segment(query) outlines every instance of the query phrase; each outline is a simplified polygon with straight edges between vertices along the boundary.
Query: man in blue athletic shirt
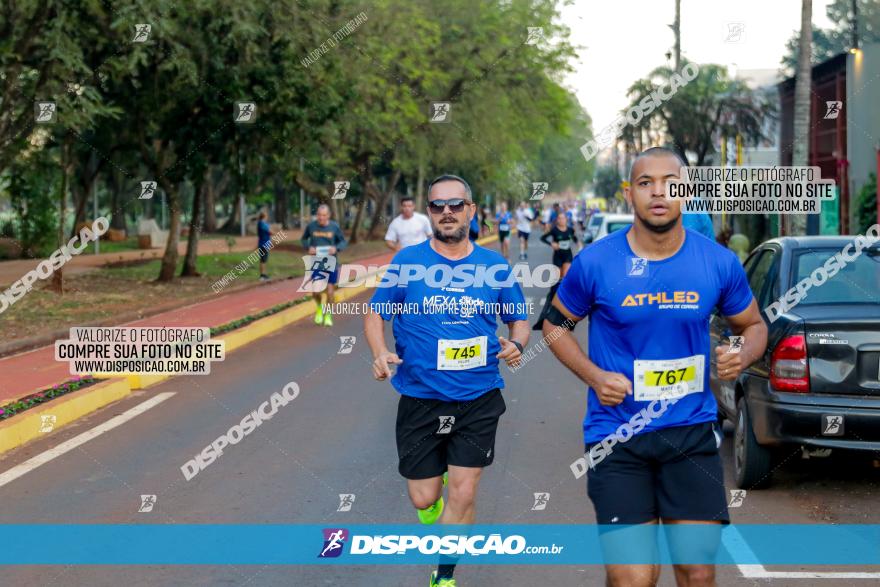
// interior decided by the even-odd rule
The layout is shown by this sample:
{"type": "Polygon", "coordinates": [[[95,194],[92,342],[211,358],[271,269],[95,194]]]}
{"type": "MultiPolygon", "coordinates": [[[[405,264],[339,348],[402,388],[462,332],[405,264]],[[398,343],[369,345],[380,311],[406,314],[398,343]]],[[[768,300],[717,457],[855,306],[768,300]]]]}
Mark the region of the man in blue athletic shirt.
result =
{"type": "MultiPolygon", "coordinates": [[[[442,175],[430,183],[428,205],[434,238],[397,252],[376,291],[365,319],[365,334],[374,357],[373,372],[375,379],[384,380],[391,376],[390,364],[399,366],[390,382],[400,394],[396,430],[400,474],[407,479],[410,498],[422,523],[433,524],[444,510],[442,494],[445,474],[448,470],[449,493],[442,524],[473,524],[477,489],[482,469],[493,462],[495,437],[499,419],[506,409],[500,390],[505,386],[498,367],[500,361],[516,365],[529,336],[523,293],[505,258],[468,240],[468,227],[476,210],[468,184],[458,176],[442,175]],[[383,320],[392,320],[396,353],[386,347],[383,320]],[[508,339],[496,334],[498,317],[509,326],[508,339]]],[[[444,561],[432,575],[430,585],[454,587],[452,560],[444,561]]]]}
{"type": "MultiPolygon", "coordinates": [[[[651,147],[634,160],[625,194],[636,219],[631,228],[615,232],[577,256],[560,286],[544,325],[544,335],[562,326],[563,336],[547,336],[553,353],[588,386],[587,414],[583,423],[588,491],[600,525],[681,524],[721,524],[729,522],[719,449],[721,436],[715,426],[717,406],[709,387],[710,352],[714,352],[718,378],[731,381],[766,351],[767,331],[739,260],[731,251],[682,227],[679,201],[666,198],[667,182],[678,178],[683,163],[673,150],[651,147]],[[727,343],[710,350],[708,320],[716,307],[727,320],[733,333],[745,337],[741,353],[728,353],[727,343]],[[589,316],[589,357],[585,354],[569,331],[577,321],[589,316]]],[[[645,564],[606,564],[607,585],[634,587],[655,585],[660,571],[650,552],[644,552],[645,564]]],[[[678,586],[714,586],[714,564],[677,564],[674,570],[678,586]]],[[[621,533],[603,531],[605,554],[620,546],[621,533]]],[[[711,539],[698,547],[711,560],[718,546],[711,539]]],[[[653,544],[629,542],[629,553],[653,548],[653,544]]]]}

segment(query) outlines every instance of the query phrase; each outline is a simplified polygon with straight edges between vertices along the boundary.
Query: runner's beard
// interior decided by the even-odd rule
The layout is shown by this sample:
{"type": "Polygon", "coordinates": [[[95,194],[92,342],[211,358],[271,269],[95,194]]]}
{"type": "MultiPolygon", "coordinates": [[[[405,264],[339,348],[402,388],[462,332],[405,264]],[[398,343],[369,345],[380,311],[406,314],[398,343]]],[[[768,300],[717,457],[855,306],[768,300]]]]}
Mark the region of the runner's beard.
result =
{"type": "Polygon", "coordinates": [[[674,227],[681,217],[681,213],[675,218],[664,224],[656,225],[652,224],[644,217],[636,212],[635,215],[649,231],[659,234],[666,233],[674,227]]]}
{"type": "Polygon", "coordinates": [[[467,237],[468,228],[467,224],[462,226],[456,231],[450,234],[444,234],[441,232],[439,224],[433,229],[434,238],[443,243],[459,243],[467,237]]]}

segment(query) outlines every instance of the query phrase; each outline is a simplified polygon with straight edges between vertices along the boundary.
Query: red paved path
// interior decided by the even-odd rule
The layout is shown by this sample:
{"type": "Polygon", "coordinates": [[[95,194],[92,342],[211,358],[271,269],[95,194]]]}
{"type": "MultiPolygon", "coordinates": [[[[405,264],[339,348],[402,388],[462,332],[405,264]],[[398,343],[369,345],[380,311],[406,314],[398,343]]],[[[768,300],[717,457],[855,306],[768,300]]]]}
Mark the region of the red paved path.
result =
{"type": "MultiPolygon", "coordinates": [[[[309,294],[296,292],[303,278],[271,282],[262,286],[226,295],[219,295],[215,298],[124,324],[132,326],[190,326],[209,327],[218,326],[234,320],[309,294]]],[[[0,405],[72,378],[67,362],[55,362],[54,357],[54,346],[46,346],[34,350],[0,359],[0,405]]],[[[366,265],[380,265],[390,262],[392,256],[390,252],[357,261],[366,265]]]]}

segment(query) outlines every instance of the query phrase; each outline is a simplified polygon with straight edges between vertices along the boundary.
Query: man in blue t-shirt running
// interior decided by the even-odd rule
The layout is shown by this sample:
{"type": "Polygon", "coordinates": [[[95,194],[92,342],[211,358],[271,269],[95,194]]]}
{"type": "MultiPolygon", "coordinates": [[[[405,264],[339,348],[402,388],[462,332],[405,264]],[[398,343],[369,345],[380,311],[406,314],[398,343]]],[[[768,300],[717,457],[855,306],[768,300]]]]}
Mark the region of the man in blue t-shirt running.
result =
{"type": "MultiPolygon", "coordinates": [[[[428,188],[433,239],[398,251],[377,288],[365,319],[365,334],[374,358],[373,375],[379,381],[392,376],[390,365],[399,366],[390,382],[400,394],[396,424],[399,471],[408,481],[408,492],[422,523],[433,524],[444,510],[442,492],[447,470],[449,493],[442,524],[473,524],[477,489],[482,469],[493,462],[495,437],[499,419],[506,409],[500,390],[505,386],[499,371],[499,361],[516,366],[529,336],[523,293],[506,259],[468,240],[468,226],[476,211],[468,184],[458,176],[444,175],[434,180],[428,188]],[[385,344],[383,320],[393,320],[395,352],[390,351],[385,344]],[[508,338],[496,335],[498,316],[509,328],[508,338]]],[[[429,584],[454,587],[453,560],[442,561],[429,584]]]]}
{"type": "MultiPolygon", "coordinates": [[[[727,343],[714,348],[718,379],[731,381],[766,352],[767,331],[738,258],[722,246],[682,226],[679,201],[665,197],[667,182],[677,179],[684,162],[670,149],[650,148],[634,160],[625,196],[636,217],[631,228],[613,233],[577,256],[560,286],[544,324],[544,335],[562,326],[563,336],[549,337],[553,354],[588,386],[587,414],[583,424],[588,493],[596,511],[598,525],[682,524],[721,524],[729,522],[719,449],[722,434],[716,429],[717,405],[709,387],[710,356],[709,317],[716,307],[726,319],[733,333],[745,337],[740,353],[729,353],[727,343]],[[577,321],[589,316],[589,357],[583,351],[569,331],[577,321]]],[[[602,529],[608,585],[647,586],[656,584],[660,570],[653,557],[653,543],[620,540],[626,533],[602,529]],[[611,564],[609,553],[624,544],[630,561],[634,551],[644,564],[611,564]]],[[[674,573],[679,586],[714,585],[714,564],[676,564],[674,573]]],[[[709,539],[698,544],[699,556],[712,561],[718,544],[709,539]]]]}

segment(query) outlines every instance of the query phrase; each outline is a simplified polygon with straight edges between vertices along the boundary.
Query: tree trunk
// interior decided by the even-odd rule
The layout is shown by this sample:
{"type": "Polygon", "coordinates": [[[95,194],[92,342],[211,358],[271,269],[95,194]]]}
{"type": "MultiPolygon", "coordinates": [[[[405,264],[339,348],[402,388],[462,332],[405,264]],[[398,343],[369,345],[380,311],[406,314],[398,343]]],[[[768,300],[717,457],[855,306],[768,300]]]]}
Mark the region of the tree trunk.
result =
{"type": "MultiPolygon", "coordinates": [[[[393,172],[390,180],[388,183],[386,191],[379,193],[376,201],[376,205],[368,234],[368,239],[376,239],[383,236],[377,233],[383,226],[379,223],[383,220],[388,201],[398,182],[401,174],[399,169],[393,172]]],[[[383,229],[382,234],[385,234],[383,229]]]]}
{"type": "Polygon", "coordinates": [[[210,168],[208,168],[200,181],[196,184],[193,196],[187,248],[184,265],[181,272],[181,277],[191,276],[196,277],[201,276],[197,269],[198,244],[203,221],[202,206],[207,178],[210,174],[210,168]]]}
{"type": "Polygon", "coordinates": [[[238,195],[235,195],[234,200],[231,202],[229,210],[229,216],[224,225],[219,228],[219,232],[225,233],[236,234],[236,235],[240,233],[240,212],[241,208],[238,195]]]}
{"type": "MultiPolygon", "coordinates": [[[[811,24],[812,10],[812,0],[802,0],[801,28],[799,42],[798,66],[795,89],[794,105],[792,166],[808,166],[809,154],[810,114],[811,98],[811,54],[812,32],[811,24]]],[[[805,233],[806,219],[804,215],[786,215],[791,235],[801,235],[805,233]]]]}
{"type": "MultiPolygon", "coordinates": [[[[59,247],[63,245],[65,236],[64,224],[66,213],[66,206],[67,192],[69,183],[70,169],[69,161],[71,148],[69,140],[66,138],[62,144],[61,155],[61,163],[62,179],[60,191],[60,213],[58,233],[58,243],[59,247]]],[[[59,267],[53,274],[50,289],[60,294],[63,294],[63,267],[59,267]]]]}
{"type": "Polygon", "coordinates": [[[358,204],[356,213],[351,228],[349,238],[349,243],[353,244],[359,242],[359,229],[365,211],[368,198],[365,192],[358,204]]]}
{"type": "Polygon", "coordinates": [[[681,0],[675,0],[675,19],[672,28],[674,33],[675,41],[673,52],[674,60],[674,68],[676,72],[680,70],[681,53],[680,32],[680,14],[681,0]]]}
{"type": "Polygon", "coordinates": [[[111,170],[110,177],[111,201],[111,229],[127,231],[127,224],[125,214],[120,203],[120,197],[123,184],[120,171],[115,168],[111,170]]]}
{"type": "Polygon", "coordinates": [[[210,177],[204,187],[204,230],[209,233],[217,231],[216,198],[215,184],[210,177]]]}
{"type": "Polygon", "coordinates": [[[169,233],[164,254],[162,259],[160,273],[157,281],[164,282],[169,282],[173,281],[179,256],[178,251],[181,213],[179,203],[178,186],[173,184],[165,178],[160,178],[161,188],[165,191],[170,214],[169,233]]]}
{"type": "Polygon", "coordinates": [[[425,166],[424,161],[420,158],[418,169],[415,203],[415,210],[424,213],[425,203],[424,199],[425,197],[425,166]]]}
{"type": "Polygon", "coordinates": [[[289,193],[284,184],[280,176],[276,176],[274,180],[275,210],[274,221],[280,223],[283,229],[289,229],[289,193]]]}
{"type": "Polygon", "coordinates": [[[97,179],[98,173],[101,167],[102,160],[98,158],[94,151],[90,151],[89,157],[85,161],[80,161],[81,165],[81,175],[78,182],[73,182],[77,187],[76,210],[75,208],[74,221],[70,235],[71,239],[76,233],[76,226],[85,221],[86,213],[90,198],[93,194],[93,186],[97,179]]]}

